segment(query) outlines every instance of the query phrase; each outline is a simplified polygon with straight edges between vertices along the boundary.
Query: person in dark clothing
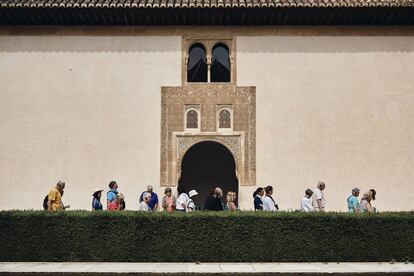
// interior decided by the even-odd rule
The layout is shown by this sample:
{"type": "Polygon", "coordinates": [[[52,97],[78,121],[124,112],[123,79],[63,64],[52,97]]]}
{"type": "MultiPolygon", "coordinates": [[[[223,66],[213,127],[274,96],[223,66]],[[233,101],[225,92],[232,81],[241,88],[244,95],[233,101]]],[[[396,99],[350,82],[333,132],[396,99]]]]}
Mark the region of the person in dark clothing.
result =
{"type": "Polygon", "coordinates": [[[375,200],[376,198],[376,191],[377,190],[373,189],[368,190],[371,192],[372,196],[372,200],[375,200]]]}
{"type": "Polygon", "coordinates": [[[94,191],[93,195],[92,206],[92,211],[99,211],[103,210],[103,206],[100,200],[101,198],[101,194],[103,190],[103,189],[96,188],[94,191]]]}
{"type": "Polygon", "coordinates": [[[254,203],[254,209],[257,210],[263,210],[263,201],[262,199],[264,195],[265,190],[261,187],[260,187],[253,193],[254,203]]]}
{"type": "Polygon", "coordinates": [[[216,209],[216,200],[215,187],[212,187],[208,196],[205,201],[204,208],[204,210],[215,211],[216,209]]]}
{"type": "Polygon", "coordinates": [[[223,192],[221,188],[220,187],[216,187],[215,192],[216,197],[215,198],[215,211],[222,211],[226,210],[226,205],[223,200],[223,192]]]}

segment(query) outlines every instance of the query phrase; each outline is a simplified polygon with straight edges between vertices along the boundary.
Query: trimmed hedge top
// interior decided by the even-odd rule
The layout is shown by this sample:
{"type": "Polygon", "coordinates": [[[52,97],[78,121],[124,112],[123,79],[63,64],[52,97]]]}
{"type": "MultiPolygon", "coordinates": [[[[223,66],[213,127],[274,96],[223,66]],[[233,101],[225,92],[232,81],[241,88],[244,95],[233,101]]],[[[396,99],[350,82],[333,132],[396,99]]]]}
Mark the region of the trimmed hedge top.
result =
{"type": "Polygon", "coordinates": [[[33,211],[2,211],[0,215],[0,261],[64,261],[161,262],[272,262],[295,261],[301,262],[324,261],[328,262],[414,260],[414,212],[395,212],[372,214],[325,213],[279,212],[195,212],[191,213],[141,212],[128,211],[120,212],[99,212],[77,211],[55,212],[33,211]]]}

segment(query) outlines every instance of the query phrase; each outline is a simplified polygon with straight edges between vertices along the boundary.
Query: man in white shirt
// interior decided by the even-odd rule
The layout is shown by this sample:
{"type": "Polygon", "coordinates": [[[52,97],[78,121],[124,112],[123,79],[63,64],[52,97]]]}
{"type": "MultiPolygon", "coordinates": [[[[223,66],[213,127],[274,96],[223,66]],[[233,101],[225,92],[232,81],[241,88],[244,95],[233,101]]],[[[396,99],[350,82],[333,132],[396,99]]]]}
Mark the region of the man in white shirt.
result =
{"type": "Polygon", "coordinates": [[[276,204],[272,197],[273,191],[273,187],[271,186],[267,186],[265,189],[266,194],[263,200],[263,211],[277,211],[276,204]]]}
{"type": "Polygon", "coordinates": [[[306,212],[313,212],[314,210],[313,206],[312,205],[311,197],[313,193],[314,192],[310,189],[308,189],[305,191],[305,195],[302,199],[301,202],[301,206],[300,210],[306,212]]]}
{"type": "Polygon", "coordinates": [[[198,194],[196,190],[191,190],[189,193],[189,200],[187,204],[187,210],[185,211],[189,212],[196,211],[196,206],[193,200],[195,199],[195,198],[198,194]]]}
{"type": "Polygon", "coordinates": [[[179,211],[186,212],[187,207],[190,199],[186,192],[185,193],[185,189],[180,186],[177,189],[179,195],[176,201],[176,210],[179,211]]]}
{"type": "Polygon", "coordinates": [[[326,186],[324,182],[320,181],[317,183],[317,187],[313,190],[312,200],[312,204],[315,211],[324,212],[325,204],[325,199],[323,194],[323,190],[324,190],[326,186]]]}

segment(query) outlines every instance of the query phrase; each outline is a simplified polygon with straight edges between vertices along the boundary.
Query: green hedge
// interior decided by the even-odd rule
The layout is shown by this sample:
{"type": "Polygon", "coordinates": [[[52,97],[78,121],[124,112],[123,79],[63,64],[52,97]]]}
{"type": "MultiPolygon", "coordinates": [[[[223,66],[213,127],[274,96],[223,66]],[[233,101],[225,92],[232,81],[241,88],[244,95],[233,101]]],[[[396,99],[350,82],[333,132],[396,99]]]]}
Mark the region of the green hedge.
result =
{"type": "Polygon", "coordinates": [[[399,261],[414,260],[414,212],[408,212],[354,215],[342,213],[309,214],[305,213],[225,212],[174,213],[110,212],[67,211],[63,212],[21,211],[2,211],[0,215],[0,261],[86,261],[147,262],[151,261],[174,262],[282,262],[287,261],[300,262],[389,261],[394,260],[399,261]]]}

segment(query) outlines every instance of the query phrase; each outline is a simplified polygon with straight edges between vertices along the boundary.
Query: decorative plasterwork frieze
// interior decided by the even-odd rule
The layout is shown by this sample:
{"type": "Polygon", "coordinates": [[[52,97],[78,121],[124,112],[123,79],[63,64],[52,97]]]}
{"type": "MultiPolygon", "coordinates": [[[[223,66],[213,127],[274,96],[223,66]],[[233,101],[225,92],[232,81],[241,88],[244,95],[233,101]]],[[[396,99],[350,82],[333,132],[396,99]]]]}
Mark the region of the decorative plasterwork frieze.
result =
{"type": "Polygon", "coordinates": [[[172,87],[162,87],[161,108],[161,153],[160,180],[162,186],[175,186],[179,178],[182,158],[190,147],[202,141],[214,141],[222,144],[228,148],[235,158],[236,170],[240,185],[255,185],[256,181],[256,118],[255,87],[238,87],[234,85],[223,85],[211,84],[195,84],[190,86],[172,87]],[[189,107],[198,107],[200,111],[200,132],[188,131],[184,125],[185,112],[189,107]],[[224,132],[219,131],[217,124],[217,111],[224,106],[232,109],[232,129],[224,132]]]}

